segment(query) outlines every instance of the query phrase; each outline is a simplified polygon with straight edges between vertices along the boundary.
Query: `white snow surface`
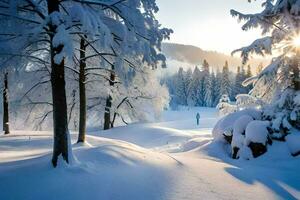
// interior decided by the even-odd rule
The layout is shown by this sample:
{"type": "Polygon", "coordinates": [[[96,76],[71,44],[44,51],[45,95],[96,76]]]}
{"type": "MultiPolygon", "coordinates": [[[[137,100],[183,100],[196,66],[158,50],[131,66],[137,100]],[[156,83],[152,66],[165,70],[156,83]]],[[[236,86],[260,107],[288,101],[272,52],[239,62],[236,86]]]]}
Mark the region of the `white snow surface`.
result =
{"type": "Polygon", "coordinates": [[[252,117],[248,115],[244,115],[240,117],[234,122],[233,130],[233,134],[231,146],[241,148],[243,146],[245,137],[243,134],[244,133],[245,133],[246,128],[249,123],[254,120],[253,117],[252,117]]]}
{"type": "Polygon", "coordinates": [[[266,144],[268,136],[268,132],[267,128],[270,124],[270,122],[268,121],[264,121],[256,120],[249,123],[246,129],[246,133],[245,144],[248,145],[252,142],[255,143],[257,143],[266,144]]]}
{"type": "MultiPolygon", "coordinates": [[[[245,160],[231,160],[230,155],[230,146],[218,141],[213,141],[212,129],[218,118],[216,109],[200,108],[193,108],[188,110],[174,111],[166,111],[159,122],[154,123],[136,124],[117,128],[107,131],[89,132],[86,144],[82,145],[75,144],[77,133],[71,133],[75,161],[71,166],[60,162],[58,167],[54,169],[50,164],[53,138],[52,132],[41,132],[13,131],[11,135],[0,136],[0,200],[50,200],[54,199],[75,200],[109,199],[114,200],[176,200],[183,199],[188,200],[211,199],[300,199],[300,157],[291,157],[287,143],[276,142],[268,148],[268,152],[257,159],[245,160]],[[196,112],[201,113],[200,126],[196,126],[196,112]]],[[[249,157],[249,150],[245,149],[243,154],[249,157]]]]}
{"type": "Polygon", "coordinates": [[[300,131],[293,130],[291,134],[286,137],[287,144],[292,154],[299,154],[300,152],[300,131]]]}
{"type": "Polygon", "coordinates": [[[223,134],[226,133],[227,133],[228,136],[228,132],[231,133],[233,132],[234,124],[239,118],[245,115],[247,115],[253,118],[254,119],[260,119],[261,117],[261,111],[254,109],[246,109],[232,113],[229,114],[220,119],[214,127],[212,131],[212,135],[216,141],[217,140],[223,141],[224,139],[223,134]]]}

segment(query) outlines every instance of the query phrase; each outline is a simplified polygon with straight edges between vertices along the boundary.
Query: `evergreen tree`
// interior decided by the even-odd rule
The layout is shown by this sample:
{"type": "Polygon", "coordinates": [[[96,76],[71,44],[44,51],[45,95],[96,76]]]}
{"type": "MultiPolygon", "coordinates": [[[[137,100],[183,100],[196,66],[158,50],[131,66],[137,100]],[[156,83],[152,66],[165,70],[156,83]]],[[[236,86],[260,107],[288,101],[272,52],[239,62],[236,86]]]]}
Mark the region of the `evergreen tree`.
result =
{"type": "Polygon", "coordinates": [[[181,105],[188,105],[187,96],[188,98],[188,88],[189,82],[187,78],[187,74],[184,72],[183,68],[179,68],[178,75],[177,73],[176,80],[176,89],[175,93],[176,97],[176,101],[181,105]]]}
{"type": "Polygon", "coordinates": [[[189,91],[188,100],[188,104],[191,106],[202,106],[203,104],[203,97],[201,93],[202,93],[201,88],[202,90],[201,73],[201,72],[197,66],[196,66],[192,75],[192,79],[189,85],[189,91]]]}
{"type": "Polygon", "coordinates": [[[229,77],[229,70],[228,63],[226,60],[224,67],[223,65],[222,76],[220,90],[220,94],[223,95],[228,95],[228,96],[230,95],[232,90],[231,89],[231,85],[229,77]]]}
{"type": "Polygon", "coordinates": [[[207,99],[205,98],[210,98],[212,97],[208,97],[211,89],[210,76],[209,68],[209,64],[205,59],[203,62],[202,74],[201,87],[201,97],[199,97],[203,99],[203,102],[201,106],[211,106],[207,104],[209,104],[210,103],[206,101],[207,99]],[[205,96],[208,95],[207,97],[205,96]]]}
{"type": "Polygon", "coordinates": [[[241,69],[241,68],[242,67],[238,66],[236,75],[235,79],[234,88],[234,92],[233,90],[234,95],[233,95],[235,98],[238,94],[242,94],[243,92],[243,88],[242,84],[243,80],[241,69]]]}
{"type": "MultiPolygon", "coordinates": [[[[247,67],[247,70],[245,78],[243,81],[244,81],[249,78],[253,76],[252,75],[251,67],[249,64],[247,67]]],[[[246,86],[245,88],[247,95],[253,88],[252,84],[250,84],[246,86]]]]}
{"type": "Polygon", "coordinates": [[[211,89],[212,97],[212,102],[211,106],[214,107],[216,106],[215,103],[217,97],[216,96],[218,92],[216,86],[217,88],[217,81],[216,76],[214,71],[212,71],[210,76],[211,78],[211,82],[212,86],[211,87],[212,91],[211,89]]]}
{"type": "Polygon", "coordinates": [[[213,106],[217,106],[222,95],[220,91],[221,91],[221,90],[222,74],[219,69],[218,67],[216,74],[215,80],[214,95],[214,101],[213,106]]]}
{"type": "Polygon", "coordinates": [[[205,106],[210,107],[214,106],[213,105],[214,99],[213,95],[214,91],[214,87],[213,82],[212,82],[214,78],[214,74],[212,73],[213,74],[209,74],[208,78],[206,80],[206,84],[205,82],[206,87],[205,92],[205,106]]]}

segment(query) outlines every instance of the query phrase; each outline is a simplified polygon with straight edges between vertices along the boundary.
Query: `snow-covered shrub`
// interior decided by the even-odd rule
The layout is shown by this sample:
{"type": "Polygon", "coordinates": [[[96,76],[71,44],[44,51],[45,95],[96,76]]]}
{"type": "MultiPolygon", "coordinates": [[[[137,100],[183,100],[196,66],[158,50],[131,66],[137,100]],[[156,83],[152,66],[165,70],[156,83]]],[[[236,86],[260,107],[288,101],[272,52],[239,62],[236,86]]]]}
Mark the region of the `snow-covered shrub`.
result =
{"type": "Polygon", "coordinates": [[[230,99],[228,95],[224,94],[225,95],[222,95],[217,106],[216,107],[219,111],[220,115],[223,116],[227,114],[235,112],[237,109],[238,108],[234,105],[230,103],[230,99]]]}
{"type": "Polygon", "coordinates": [[[269,138],[269,133],[267,128],[270,124],[270,122],[268,121],[264,121],[256,120],[249,123],[246,129],[246,132],[244,145],[248,146],[251,150],[253,155],[255,158],[263,154],[267,151],[267,145],[269,138]]]}
{"type": "Polygon", "coordinates": [[[279,141],[284,141],[286,136],[290,133],[289,132],[293,127],[293,125],[297,125],[297,121],[299,109],[294,99],[297,97],[297,92],[291,89],[286,89],[283,93],[274,98],[273,103],[265,106],[263,108],[263,119],[271,122],[271,126],[269,127],[269,131],[270,131],[272,139],[281,140],[279,141]]]}
{"type": "Polygon", "coordinates": [[[233,128],[235,121],[239,119],[241,117],[246,115],[251,117],[256,120],[262,119],[261,118],[261,111],[256,109],[247,109],[239,111],[232,113],[231,113],[221,118],[217,123],[213,129],[212,133],[214,140],[226,141],[226,140],[230,143],[231,143],[231,139],[227,139],[225,138],[232,137],[233,132],[233,128]]]}
{"type": "Polygon", "coordinates": [[[248,124],[254,120],[253,117],[252,117],[248,115],[244,115],[240,117],[234,122],[234,123],[232,139],[231,145],[232,149],[232,156],[234,159],[238,157],[238,153],[240,149],[244,146],[245,134],[246,128],[248,124]]]}
{"type": "Polygon", "coordinates": [[[300,155],[300,131],[298,130],[293,130],[291,134],[289,134],[286,138],[287,144],[290,151],[293,156],[297,156],[300,155]]]}

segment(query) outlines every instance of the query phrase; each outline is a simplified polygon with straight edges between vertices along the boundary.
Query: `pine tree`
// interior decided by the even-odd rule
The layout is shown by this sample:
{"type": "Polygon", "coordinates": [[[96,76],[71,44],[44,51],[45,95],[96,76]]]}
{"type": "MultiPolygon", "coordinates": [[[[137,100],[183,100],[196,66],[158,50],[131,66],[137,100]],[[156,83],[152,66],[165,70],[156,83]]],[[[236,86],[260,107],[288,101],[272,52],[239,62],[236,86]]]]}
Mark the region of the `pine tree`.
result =
{"type": "Polygon", "coordinates": [[[211,93],[211,88],[209,67],[209,63],[205,60],[203,62],[202,74],[201,89],[201,97],[203,100],[203,102],[201,106],[210,106],[210,102],[207,102],[207,99],[211,98],[209,93],[211,93]]]}
{"type": "Polygon", "coordinates": [[[220,94],[222,95],[226,95],[230,96],[232,90],[231,89],[231,83],[229,77],[229,70],[228,63],[226,60],[224,67],[223,65],[222,76],[220,90],[220,94]]]}
{"type": "Polygon", "coordinates": [[[189,85],[189,91],[188,100],[188,104],[191,106],[202,106],[203,104],[203,98],[201,88],[202,90],[201,73],[201,72],[197,66],[196,66],[194,70],[192,75],[192,79],[189,85]]]}
{"type": "Polygon", "coordinates": [[[213,70],[210,77],[211,77],[211,86],[212,84],[211,88],[212,102],[211,106],[214,107],[216,106],[215,101],[216,103],[217,95],[218,95],[217,92],[218,94],[217,87],[217,79],[215,74],[213,70]]]}
{"type": "Polygon", "coordinates": [[[221,97],[222,96],[221,91],[221,90],[222,74],[219,69],[218,67],[216,74],[215,83],[215,87],[214,92],[215,90],[214,97],[215,99],[213,105],[216,106],[218,105],[219,101],[219,100],[221,97]]]}
{"type": "Polygon", "coordinates": [[[212,84],[214,74],[212,73],[213,74],[209,74],[208,78],[207,78],[205,83],[206,87],[205,92],[205,106],[210,107],[214,106],[213,105],[213,100],[214,102],[213,95],[214,88],[213,82],[212,84]]]}
{"type": "Polygon", "coordinates": [[[179,68],[179,70],[176,77],[176,91],[175,93],[177,101],[180,105],[188,105],[187,99],[188,95],[188,85],[186,77],[187,77],[183,69],[184,68],[179,68]]]}
{"type": "MultiPolygon", "coordinates": [[[[247,71],[245,77],[246,78],[242,81],[244,81],[249,78],[253,76],[252,75],[251,67],[249,64],[247,67],[247,71]]],[[[247,95],[253,88],[252,84],[250,84],[245,87],[246,93],[247,95]]]]}

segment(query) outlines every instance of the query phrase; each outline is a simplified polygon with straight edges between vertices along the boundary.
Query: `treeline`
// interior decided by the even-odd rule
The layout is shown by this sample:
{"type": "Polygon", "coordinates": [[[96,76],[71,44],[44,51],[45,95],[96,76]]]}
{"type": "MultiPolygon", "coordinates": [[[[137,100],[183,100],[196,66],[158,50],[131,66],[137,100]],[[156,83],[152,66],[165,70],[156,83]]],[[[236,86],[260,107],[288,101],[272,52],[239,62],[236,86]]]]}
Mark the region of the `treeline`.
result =
{"type": "Polygon", "coordinates": [[[236,95],[241,94],[247,94],[252,88],[251,86],[243,87],[243,81],[252,76],[251,67],[249,64],[247,67],[237,67],[237,72],[234,73],[229,71],[228,61],[226,61],[221,72],[218,68],[215,73],[211,68],[208,62],[205,59],[201,67],[196,66],[193,70],[190,68],[187,70],[180,68],[177,73],[171,76],[166,77],[163,81],[168,86],[171,99],[170,106],[174,109],[176,109],[178,105],[189,106],[215,107],[218,103],[222,95],[228,95],[231,101],[235,100],[236,95]]]}

